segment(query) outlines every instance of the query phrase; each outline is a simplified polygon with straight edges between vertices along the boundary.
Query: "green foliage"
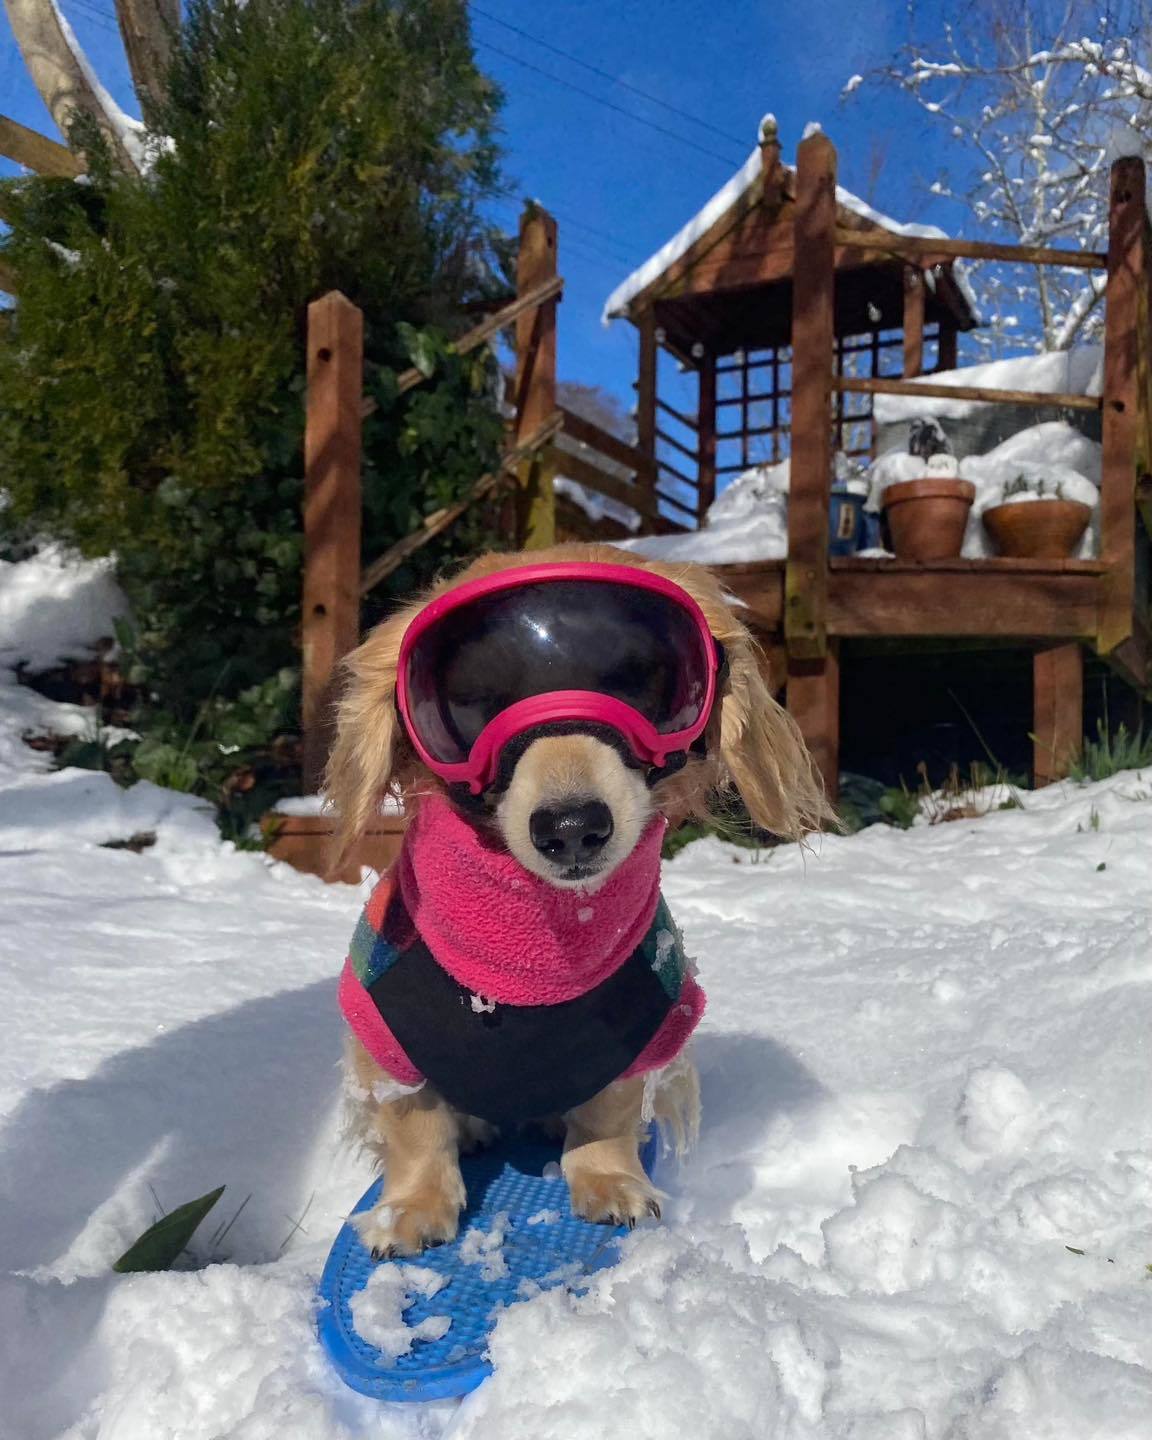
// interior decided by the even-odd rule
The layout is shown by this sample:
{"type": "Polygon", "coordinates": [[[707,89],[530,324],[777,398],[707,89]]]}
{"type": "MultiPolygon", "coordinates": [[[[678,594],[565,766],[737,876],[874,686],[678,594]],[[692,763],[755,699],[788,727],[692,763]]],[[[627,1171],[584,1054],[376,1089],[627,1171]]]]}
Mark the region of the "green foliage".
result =
{"type": "Polygon", "coordinates": [[[220,1187],[171,1211],[146,1230],[113,1265],[113,1271],[124,1273],[129,1272],[162,1271],[170,1269],[190,1241],[195,1231],[223,1194],[225,1186],[220,1187]]]}
{"type": "Polygon", "coordinates": [[[908,790],[907,785],[896,787],[887,787],[877,803],[882,816],[888,823],[900,828],[906,829],[911,828],[920,811],[920,796],[908,790]]]}
{"type": "Polygon", "coordinates": [[[1122,771],[1152,766],[1152,734],[1146,735],[1142,726],[1131,732],[1123,722],[1113,732],[1102,719],[1097,725],[1096,739],[1085,738],[1081,757],[1072,765],[1071,778],[1080,782],[1104,780],[1122,771]]]}
{"type": "MultiPolygon", "coordinates": [[[[12,227],[0,250],[19,278],[20,302],[0,342],[0,469],[11,499],[4,530],[49,532],[91,555],[113,553],[136,619],[125,648],[145,711],[132,722],[146,737],[131,759],[136,773],[219,800],[238,773],[268,769],[275,748],[283,788],[295,753],[285,739],[297,730],[305,316],[309,301],[337,287],[365,311],[366,387],[380,403],[364,432],[364,557],[371,559],[469,487],[496,459],[501,436],[490,355],[455,356],[447,339],[473,323],[467,306],[503,288],[504,242],[478,217],[479,206],[499,187],[494,128],[500,95],[475,66],[463,0],[192,0],[172,63],[169,101],[153,119],[152,169],[144,181],[115,173],[96,135],[76,127],[91,168],[85,183],[34,177],[0,182],[0,197],[12,227]],[[430,384],[398,398],[395,376],[415,363],[430,384]]],[[[421,581],[435,564],[483,538],[471,517],[438,552],[421,555],[391,579],[393,593],[421,581]]]]}

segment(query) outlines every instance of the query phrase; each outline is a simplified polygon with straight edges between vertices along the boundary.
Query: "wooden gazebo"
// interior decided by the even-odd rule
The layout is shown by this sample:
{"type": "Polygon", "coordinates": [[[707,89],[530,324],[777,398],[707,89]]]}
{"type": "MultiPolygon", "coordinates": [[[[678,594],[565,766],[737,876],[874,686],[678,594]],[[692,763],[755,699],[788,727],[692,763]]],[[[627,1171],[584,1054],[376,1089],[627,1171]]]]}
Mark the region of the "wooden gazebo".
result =
{"type": "Polygon", "coordinates": [[[892,222],[838,187],[836,149],[819,131],[800,142],[795,170],[782,164],[774,125],[763,129],[759,151],[700,215],[608,300],[607,316],[628,318],[639,331],[638,448],[654,468],[661,508],[687,523],[701,520],[725,477],[788,453],[791,461],[787,558],[718,567],[779,662],[787,700],[834,794],[839,770],[839,657],[841,642],[1015,644],[1034,652],[1034,773],[1039,784],[1064,774],[1082,739],[1083,647],[1090,647],[1141,692],[1149,683],[1148,534],[1137,513],[1149,514],[1150,430],[1148,284],[1149,231],[1141,160],[1120,159],[1112,171],[1109,251],[1105,254],[955,241],[934,230],[892,222]],[[934,564],[829,555],[829,509],[834,450],[867,457],[875,444],[870,402],[877,392],[1102,413],[1101,552],[1091,560],[958,559],[934,564]],[[1107,270],[1103,396],[975,389],[918,378],[955,367],[957,334],[977,323],[959,264],[966,258],[1107,270]],[[696,414],[673,408],[659,393],[661,351],[698,376],[696,414]]]}

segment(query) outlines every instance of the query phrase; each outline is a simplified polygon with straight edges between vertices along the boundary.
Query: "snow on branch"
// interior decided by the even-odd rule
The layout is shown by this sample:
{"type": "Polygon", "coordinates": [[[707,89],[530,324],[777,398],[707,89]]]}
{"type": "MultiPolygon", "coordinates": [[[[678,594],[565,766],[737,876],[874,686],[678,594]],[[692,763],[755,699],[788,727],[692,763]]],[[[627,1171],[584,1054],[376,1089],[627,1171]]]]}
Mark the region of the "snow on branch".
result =
{"type": "MultiPolygon", "coordinates": [[[[976,237],[1024,245],[1102,250],[1107,244],[1109,165],[1119,156],[1145,153],[1143,137],[1152,130],[1152,0],[1125,0],[1104,10],[1073,0],[1061,9],[1025,0],[1018,9],[1004,9],[993,19],[983,7],[972,7],[971,18],[937,26],[933,34],[912,40],[889,65],[862,81],[854,75],[844,91],[849,96],[868,84],[900,92],[940,129],[949,162],[927,177],[928,192],[967,207],[976,237]]],[[[989,325],[977,341],[996,351],[1030,342],[1039,350],[1065,349],[1098,336],[1102,323],[1102,278],[1089,272],[986,264],[973,269],[972,280],[989,325]]],[[[913,21],[929,16],[913,7],[913,21]]]]}

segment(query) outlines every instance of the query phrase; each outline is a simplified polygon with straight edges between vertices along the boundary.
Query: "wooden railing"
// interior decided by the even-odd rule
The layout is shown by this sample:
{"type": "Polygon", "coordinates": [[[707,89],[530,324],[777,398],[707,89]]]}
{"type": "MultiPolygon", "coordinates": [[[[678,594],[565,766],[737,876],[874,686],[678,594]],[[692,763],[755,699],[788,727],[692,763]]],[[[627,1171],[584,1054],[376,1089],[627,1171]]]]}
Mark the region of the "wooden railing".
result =
{"type": "Polygon", "coordinates": [[[657,463],[642,451],[583,416],[561,406],[562,432],[575,446],[554,446],[549,457],[552,469],[634,511],[649,533],[672,533],[686,528],[665,513],[662,507],[677,505],[677,501],[659,488],[657,463]]]}

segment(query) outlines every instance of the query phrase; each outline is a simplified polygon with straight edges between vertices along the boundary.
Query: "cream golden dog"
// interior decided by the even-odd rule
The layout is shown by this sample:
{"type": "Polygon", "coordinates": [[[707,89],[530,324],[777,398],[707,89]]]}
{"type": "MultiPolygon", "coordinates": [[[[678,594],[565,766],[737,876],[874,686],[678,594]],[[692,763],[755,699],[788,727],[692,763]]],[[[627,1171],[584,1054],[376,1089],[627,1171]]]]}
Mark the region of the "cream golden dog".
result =
{"type": "MultiPolygon", "coordinates": [[[[698,565],[657,563],[608,546],[580,544],[525,555],[486,555],[377,627],[345,663],[346,681],[325,788],[337,819],[336,862],[347,856],[372,822],[385,795],[399,796],[409,812],[440,782],[420,763],[398,717],[395,701],[398,656],[406,628],[429,600],[464,581],[531,561],[570,561],[643,567],[674,581],[695,598],[728,658],[728,675],[709,722],[705,754],[692,754],[684,768],[649,789],[644,776],[599,737],[577,733],[537,737],[519,757],[505,787],[470,820],[489,829],[524,868],[558,886],[571,884],[533,842],[529,822],[535,811],[574,799],[599,801],[611,812],[611,833],[601,857],[606,875],[628,857],[656,809],[676,824],[693,817],[705,820],[718,792],[734,785],[756,825],[792,840],[821,825],[829,815],[819,780],[795,725],[772,696],[762,675],[760,653],[718,580],[698,565]]],[[[492,1127],[452,1109],[429,1085],[404,1094],[353,1038],[346,1059],[352,1135],[384,1165],[387,1180],[379,1207],[360,1218],[364,1243],[380,1254],[411,1254],[454,1237],[465,1196],[458,1161],[460,1151],[488,1139],[492,1127]]],[[[561,1118],[565,1131],[563,1167],[575,1212],[594,1222],[632,1223],[659,1212],[659,1199],[638,1158],[645,1122],[645,1080],[638,1077],[617,1082],[561,1118]]],[[[691,1065],[678,1064],[655,1091],[655,1118],[670,1125],[680,1144],[695,1125],[698,1086],[691,1065]]]]}

